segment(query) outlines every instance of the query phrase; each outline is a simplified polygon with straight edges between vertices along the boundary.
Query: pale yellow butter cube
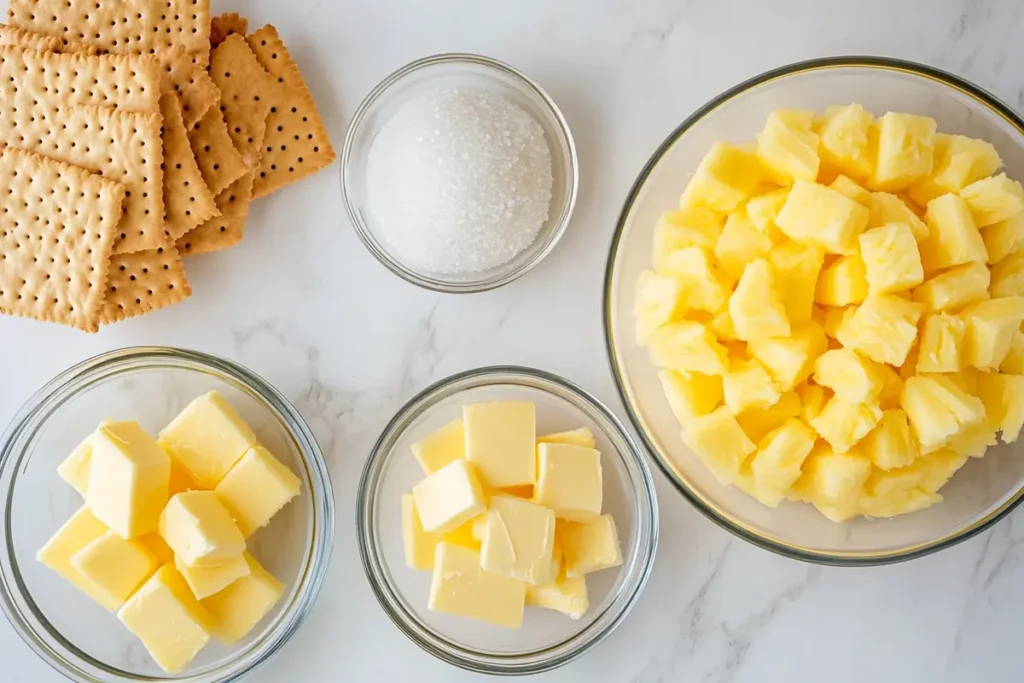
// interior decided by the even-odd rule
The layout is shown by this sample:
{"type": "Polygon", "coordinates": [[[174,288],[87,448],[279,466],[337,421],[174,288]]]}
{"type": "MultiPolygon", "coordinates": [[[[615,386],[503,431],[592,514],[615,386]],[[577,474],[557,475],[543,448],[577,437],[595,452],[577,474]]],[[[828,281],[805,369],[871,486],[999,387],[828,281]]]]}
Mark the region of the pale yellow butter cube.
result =
{"type": "Polygon", "coordinates": [[[134,539],[145,547],[150,554],[155,559],[157,567],[174,561],[174,552],[162,537],[158,531],[154,531],[134,539]]]}
{"type": "Polygon", "coordinates": [[[551,509],[514,497],[497,495],[492,498],[486,517],[481,553],[481,567],[488,572],[536,585],[547,583],[555,578],[551,575],[555,530],[555,514],[551,509]]]}
{"type": "Polygon", "coordinates": [[[472,465],[463,460],[455,460],[415,485],[413,491],[416,508],[425,531],[430,533],[451,531],[485,511],[486,507],[483,490],[472,465]]]}
{"type": "Polygon", "coordinates": [[[603,496],[603,484],[600,454],[597,450],[569,444],[544,444],[537,447],[540,476],[534,492],[534,502],[553,510],[556,516],[563,519],[584,521],[596,518],[601,512],[603,496]]]}
{"type": "Polygon", "coordinates": [[[71,564],[84,582],[91,586],[90,595],[104,597],[100,604],[111,612],[119,609],[132,594],[157,568],[157,560],[140,540],[126,540],[109,530],[72,556],[71,564]]]}
{"type": "Polygon", "coordinates": [[[214,489],[219,499],[227,508],[244,537],[248,538],[258,529],[268,524],[271,518],[299,493],[301,482],[289,469],[262,446],[250,448],[223,478],[214,489]]]}
{"type": "Polygon", "coordinates": [[[481,567],[481,556],[479,552],[459,545],[443,542],[437,546],[428,605],[429,610],[472,618],[508,628],[519,628],[522,624],[527,583],[488,572],[481,567]]]}
{"type": "Polygon", "coordinates": [[[105,597],[102,592],[95,589],[91,583],[84,580],[71,561],[73,556],[88,545],[108,532],[108,528],[92,514],[88,508],[83,506],[65,523],[37,553],[37,560],[56,572],[98,603],[104,605],[105,597]]]}
{"type": "Polygon", "coordinates": [[[220,565],[205,567],[191,567],[184,563],[179,556],[175,558],[175,567],[185,580],[195,598],[201,600],[221,591],[237,580],[250,574],[250,568],[243,555],[239,555],[220,565]]]}
{"type": "Polygon", "coordinates": [[[66,459],[59,464],[57,469],[58,475],[84,497],[88,488],[88,482],[92,452],[91,433],[76,447],[66,459]]]}
{"type": "Polygon", "coordinates": [[[411,447],[412,452],[427,476],[453,461],[459,459],[465,459],[466,455],[464,422],[461,418],[457,418],[413,443],[411,447]]]}
{"type": "Polygon", "coordinates": [[[433,568],[435,549],[439,539],[437,535],[424,531],[415,503],[413,493],[402,494],[401,503],[402,527],[404,556],[406,565],[412,569],[422,571],[428,571],[433,568]]]}
{"type": "Polygon", "coordinates": [[[526,585],[526,605],[557,611],[568,616],[574,620],[580,619],[589,609],[589,602],[585,576],[566,577],[563,570],[553,582],[538,586],[526,585]]]}
{"type": "Polygon", "coordinates": [[[589,427],[583,427],[573,430],[549,434],[538,437],[537,443],[563,443],[572,444],[584,447],[592,448],[596,448],[596,442],[593,434],[589,427]]]}
{"type": "Polygon", "coordinates": [[[185,466],[199,486],[205,489],[213,489],[231,468],[249,449],[258,444],[258,440],[248,425],[228,402],[217,391],[212,391],[195,399],[159,433],[159,443],[169,454],[185,466]]]}
{"type": "Polygon", "coordinates": [[[494,488],[500,488],[535,484],[537,479],[535,450],[536,440],[535,404],[527,401],[509,401],[470,404],[463,407],[463,417],[466,433],[466,459],[476,467],[483,483],[494,488]]]}
{"type": "Polygon", "coordinates": [[[565,575],[569,577],[578,577],[594,572],[622,565],[622,554],[614,518],[609,514],[604,514],[592,522],[569,522],[564,525],[561,537],[565,575]]]}
{"type": "MultiPolygon", "coordinates": [[[[474,526],[477,522],[486,523],[486,514],[481,514],[469,521],[464,523],[452,531],[440,535],[438,541],[442,540],[448,542],[460,545],[479,551],[481,548],[483,535],[481,530],[479,540],[475,535],[474,526]]],[[[528,487],[529,491],[524,490],[520,492],[504,491],[502,495],[514,496],[523,500],[530,500],[532,497],[532,487],[528,487]]]]}
{"type": "Polygon", "coordinates": [[[245,540],[229,512],[213,491],[192,491],[175,495],[167,504],[160,517],[159,529],[162,537],[184,563],[190,566],[211,566],[225,563],[240,555],[245,548],[245,540]]]}
{"type": "Polygon", "coordinates": [[[201,604],[212,617],[214,622],[213,633],[222,643],[230,645],[244,639],[260,621],[268,614],[284,593],[285,586],[273,576],[249,553],[245,552],[243,556],[249,568],[249,574],[236,580],[222,590],[202,600],[201,604]]]}

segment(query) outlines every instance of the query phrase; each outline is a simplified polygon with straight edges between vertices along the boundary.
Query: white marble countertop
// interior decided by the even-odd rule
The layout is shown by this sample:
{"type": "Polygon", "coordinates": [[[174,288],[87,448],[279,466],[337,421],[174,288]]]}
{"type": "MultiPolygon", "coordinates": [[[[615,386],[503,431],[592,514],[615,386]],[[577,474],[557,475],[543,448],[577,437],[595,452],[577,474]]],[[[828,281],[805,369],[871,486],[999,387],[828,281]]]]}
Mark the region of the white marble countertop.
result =
{"type": "MultiPolygon", "coordinates": [[[[256,25],[274,22],[302,68],[339,149],[352,111],[372,86],[393,69],[420,56],[443,51],[476,51],[507,61],[538,80],[560,104],[577,139],[581,168],[580,199],[574,221],[559,248],[536,271],[496,292],[470,296],[442,296],[408,286],[379,265],[361,245],[343,213],[336,166],[254,205],[244,243],[235,250],[186,262],[195,295],[182,305],[89,335],[11,318],[0,319],[0,423],[6,423],[35,388],[69,365],[101,351],[137,344],[176,345],[227,355],[247,365],[283,390],[309,420],[329,460],[337,500],[337,539],[330,577],[307,624],[253,681],[462,681],[474,678],[431,658],[398,632],[378,607],[365,581],[355,545],[354,515],[357,478],[371,443],[399,406],[420,388],[453,372],[485,364],[516,363],[546,368],[580,383],[620,411],[601,337],[600,289],[610,236],[624,195],[653,148],[690,111],[732,84],[773,66],[816,56],[847,53],[891,55],[930,63],[969,78],[1018,108],[1024,108],[1024,4],[1017,0],[864,0],[852,4],[813,0],[518,0],[514,2],[383,0],[214,0],[215,11],[241,11],[256,25]]],[[[916,562],[883,568],[846,570],[805,565],[768,554],[730,536],[690,508],[657,471],[662,531],[656,569],[638,606],[618,631],[589,655],[540,679],[547,681],[807,681],[1019,681],[1024,597],[1024,510],[968,542],[916,562]]],[[[45,683],[62,679],[34,656],[5,622],[0,621],[0,656],[6,681],[45,683]]]]}

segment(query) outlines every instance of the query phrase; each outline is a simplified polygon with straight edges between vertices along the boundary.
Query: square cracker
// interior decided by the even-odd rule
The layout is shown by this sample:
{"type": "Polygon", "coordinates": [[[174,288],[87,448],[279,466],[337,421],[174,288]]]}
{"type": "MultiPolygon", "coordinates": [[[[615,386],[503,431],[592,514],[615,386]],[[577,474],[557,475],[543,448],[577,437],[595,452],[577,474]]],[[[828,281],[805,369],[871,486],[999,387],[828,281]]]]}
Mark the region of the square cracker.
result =
{"type": "Polygon", "coordinates": [[[260,151],[266,130],[266,123],[272,100],[279,98],[279,83],[261,66],[253,52],[242,36],[233,33],[211,52],[210,75],[221,92],[221,106],[231,139],[250,169],[256,168],[260,158],[260,151]]]}
{"type": "Polygon", "coordinates": [[[183,46],[176,46],[171,50],[157,54],[163,68],[162,92],[175,92],[180,99],[183,119],[186,128],[189,129],[202,118],[205,113],[220,100],[220,93],[204,67],[197,65],[189,55],[183,46]]]}
{"type": "Polygon", "coordinates": [[[209,0],[9,0],[9,23],[37,32],[81,42],[114,53],[136,52],[155,54],[182,44],[201,66],[207,65],[209,49],[210,19],[209,0]]]}
{"type": "Polygon", "coordinates": [[[237,13],[223,13],[212,18],[211,25],[210,42],[212,47],[216,47],[227,38],[227,36],[235,33],[245,36],[248,32],[248,20],[237,13]]]}
{"type": "Polygon", "coordinates": [[[188,133],[189,141],[204,180],[211,193],[217,195],[247,172],[249,168],[231,140],[223,115],[219,107],[211,107],[204,116],[188,133]]]}
{"type": "Polygon", "coordinates": [[[189,297],[192,292],[186,277],[181,258],[176,248],[172,246],[165,246],[160,248],[132,253],[115,255],[111,259],[105,296],[100,316],[100,324],[109,324],[178,303],[189,297]]]}
{"type": "Polygon", "coordinates": [[[8,147],[0,149],[0,186],[8,190],[0,195],[0,312],[70,325],[89,332],[97,331],[112,246],[125,192],[123,186],[79,168],[32,153],[8,147]]]}
{"type": "Polygon", "coordinates": [[[163,191],[165,218],[165,230],[171,240],[175,240],[207,220],[219,214],[214,197],[206,186],[191,149],[183,122],[179,99],[172,93],[167,93],[162,96],[164,162],[163,191]]]}
{"type": "Polygon", "coordinates": [[[177,242],[178,250],[185,256],[195,255],[217,251],[236,245],[242,240],[251,200],[251,195],[255,171],[250,171],[230,186],[216,198],[220,216],[206,222],[180,238],[177,242]]]}
{"type": "Polygon", "coordinates": [[[323,123],[307,86],[297,66],[272,25],[266,25],[246,39],[260,63],[284,87],[268,93],[272,99],[263,146],[259,171],[254,184],[253,197],[259,198],[316,172],[333,162],[335,155],[323,123]]]}
{"type": "Polygon", "coordinates": [[[18,27],[0,24],[0,46],[16,46],[41,51],[60,52],[63,47],[62,41],[58,38],[28,31],[18,27]]]}

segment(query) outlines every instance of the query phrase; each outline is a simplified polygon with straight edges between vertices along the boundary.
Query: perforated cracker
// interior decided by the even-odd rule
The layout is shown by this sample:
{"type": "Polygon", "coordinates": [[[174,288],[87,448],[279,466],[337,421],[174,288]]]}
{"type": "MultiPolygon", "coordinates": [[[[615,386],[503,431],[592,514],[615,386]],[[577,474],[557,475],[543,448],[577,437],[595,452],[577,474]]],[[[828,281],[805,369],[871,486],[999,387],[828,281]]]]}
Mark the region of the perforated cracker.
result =
{"type": "Polygon", "coordinates": [[[62,41],[58,38],[36,33],[22,29],[18,27],[0,24],[0,46],[17,46],[33,50],[59,52],[63,48],[62,41]]]}
{"type": "Polygon", "coordinates": [[[115,53],[137,52],[155,54],[181,44],[203,66],[207,65],[210,31],[209,0],[9,0],[9,19],[10,23],[36,32],[82,42],[115,53]]]}
{"type": "Polygon", "coordinates": [[[113,240],[120,217],[124,191],[121,185],[70,165],[9,147],[0,149],[0,312],[70,325],[88,331],[97,330],[113,240]]]}
{"type": "Polygon", "coordinates": [[[184,256],[195,255],[217,251],[236,245],[242,240],[250,204],[253,181],[255,172],[249,172],[230,186],[216,198],[221,215],[201,225],[179,239],[176,246],[184,256]]]}
{"type": "Polygon", "coordinates": [[[204,180],[211,193],[217,195],[249,170],[243,158],[235,147],[229,135],[223,114],[218,107],[212,107],[204,116],[188,133],[189,141],[204,180]]]}
{"type": "Polygon", "coordinates": [[[115,255],[111,259],[105,296],[100,316],[100,324],[109,324],[175,304],[189,297],[192,292],[186,277],[181,258],[176,248],[168,246],[134,253],[115,255]]]}
{"type": "Polygon", "coordinates": [[[72,40],[67,38],[63,38],[62,41],[63,48],[59,51],[66,53],[79,53],[93,55],[105,54],[108,52],[95,46],[84,43],[76,40],[72,40]]]}
{"type": "Polygon", "coordinates": [[[266,130],[266,120],[273,100],[279,98],[280,85],[260,64],[243,37],[233,33],[211,52],[210,75],[221,92],[221,106],[231,139],[249,168],[256,168],[260,158],[260,151],[266,130]]]}
{"type": "Polygon", "coordinates": [[[179,101],[173,93],[167,93],[161,97],[163,121],[164,168],[163,183],[165,222],[165,231],[171,239],[175,240],[200,224],[219,214],[214,197],[206,186],[191,149],[182,119],[179,101]]]}
{"type": "Polygon", "coordinates": [[[225,40],[228,35],[235,34],[246,35],[248,31],[248,20],[236,13],[223,13],[212,18],[211,23],[210,43],[212,47],[215,47],[225,40]]]}
{"type": "Polygon", "coordinates": [[[206,112],[220,100],[220,93],[204,67],[197,65],[182,46],[177,46],[173,49],[157,54],[163,68],[163,74],[161,86],[163,92],[174,91],[180,100],[183,118],[186,128],[190,128],[203,117],[206,112]]]}
{"type": "Polygon", "coordinates": [[[254,198],[261,197],[320,170],[334,161],[335,155],[322,120],[300,71],[272,25],[266,25],[246,39],[260,63],[284,87],[267,94],[272,98],[262,152],[260,169],[254,184],[254,198]]]}

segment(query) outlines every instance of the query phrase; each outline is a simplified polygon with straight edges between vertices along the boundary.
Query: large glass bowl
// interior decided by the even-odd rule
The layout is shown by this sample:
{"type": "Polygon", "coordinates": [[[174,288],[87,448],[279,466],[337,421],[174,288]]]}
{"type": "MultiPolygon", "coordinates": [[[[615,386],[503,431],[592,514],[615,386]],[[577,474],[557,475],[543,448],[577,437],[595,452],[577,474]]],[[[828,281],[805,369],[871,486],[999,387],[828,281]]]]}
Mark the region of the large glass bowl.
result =
{"type": "Polygon", "coordinates": [[[1019,115],[985,91],[957,77],[925,66],[891,59],[850,57],[802,62],[762,74],[727,91],[687,118],[657,149],[629,192],[614,235],[606,273],[604,310],[607,346],[614,374],[628,413],[657,463],[681,494],[712,520],[749,542],[784,555],[816,562],[846,565],[876,564],[909,559],[948,547],[995,523],[1019,503],[1024,495],[1024,458],[1017,444],[995,447],[982,459],[972,459],[942,490],[943,502],[923,511],[887,520],[859,519],[838,525],[828,521],[809,505],[787,503],[770,510],[734,488],[722,486],[682,442],[679,427],[665,399],[652,362],[634,340],[632,309],[638,273],[649,268],[653,229],[659,213],[676,207],[682,190],[699,161],[715,141],[749,142],[762,127],[769,112],[778,108],[823,109],[828,105],[858,102],[878,115],[888,110],[925,114],[937,119],[939,131],[969,135],[991,141],[999,151],[1009,176],[1024,179],[1024,122],[1019,115]]]}
{"type": "Polygon", "coordinates": [[[119,683],[123,681],[186,681],[190,683],[216,683],[235,680],[267,661],[295,633],[314,602],[326,573],[333,544],[333,496],[327,468],[314,436],[293,406],[277,391],[254,373],[228,360],[196,352],[167,348],[130,348],[100,355],[65,371],[38,391],[14,418],[0,443],[0,525],[0,605],[15,630],[42,659],[72,680],[91,683],[119,683]],[[35,553],[82,504],[82,498],[57,475],[56,467],[104,418],[137,420],[145,430],[155,434],[195,397],[216,388],[250,424],[262,443],[301,479],[301,493],[248,541],[251,553],[286,586],[284,597],[245,639],[230,647],[211,642],[182,674],[169,675],[160,670],[138,640],[111,614],[35,559],[35,553]]]}

